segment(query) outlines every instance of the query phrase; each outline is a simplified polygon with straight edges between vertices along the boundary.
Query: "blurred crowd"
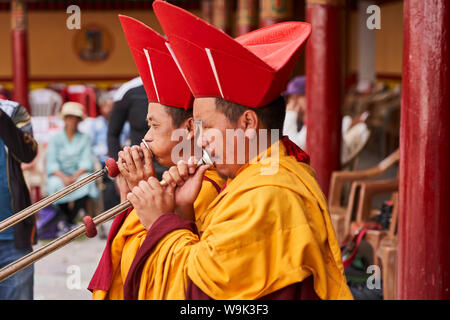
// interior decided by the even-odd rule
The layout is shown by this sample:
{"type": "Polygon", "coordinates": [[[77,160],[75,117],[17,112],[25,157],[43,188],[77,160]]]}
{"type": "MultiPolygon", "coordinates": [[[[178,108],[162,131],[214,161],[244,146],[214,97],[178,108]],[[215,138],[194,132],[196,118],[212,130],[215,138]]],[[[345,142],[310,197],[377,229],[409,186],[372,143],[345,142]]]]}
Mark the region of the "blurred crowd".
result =
{"type": "MultiPolygon", "coordinates": [[[[32,161],[21,165],[26,183],[30,192],[32,202],[36,202],[45,197],[52,194],[102,168],[109,157],[117,158],[117,152],[125,146],[139,143],[146,131],[146,123],[147,99],[140,79],[136,78],[129,82],[106,89],[100,89],[90,85],[55,85],[30,91],[29,100],[31,112],[30,125],[33,129],[33,134],[38,146],[37,154],[32,161]]],[[[39,239],[53,239],[74,228],[78,220],[84,215],[93,216],[118,204],[119,198],[114,182],[108,176],[104,176],[100,181],[88,184],[41,210],[37,216],[37,235],[39,239]]],[[[100,228],[100,236],[106,239],[106,231],[100,228]]]]}

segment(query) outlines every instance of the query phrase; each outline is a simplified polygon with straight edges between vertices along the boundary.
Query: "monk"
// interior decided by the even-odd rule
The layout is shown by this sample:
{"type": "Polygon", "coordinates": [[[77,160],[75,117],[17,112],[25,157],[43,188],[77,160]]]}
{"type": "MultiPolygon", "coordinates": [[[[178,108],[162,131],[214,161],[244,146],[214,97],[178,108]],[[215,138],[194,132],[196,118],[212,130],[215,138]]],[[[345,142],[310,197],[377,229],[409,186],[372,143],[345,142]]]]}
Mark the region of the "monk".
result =
{"type": "Polygon", "coordinates": [[[316,180],[307,155],[289,139],[279,135],[283,124],[285,105],[281,95],[301,49],[311,32],[311,25],[299,22],[287,22],[260,29],[234,39],[188,12],[166,2],[156,0],[153,4],[154,10],[168,38],[171,53],[195,98],[193,111],[195,121],[201,123],[201,134],[197,143],[208,150],[214,158],[216,171],[227,180],[226,185],[203,213],[202,233],[196,228],[194,203],[184,207],[183,215],[177,212],[177,195],[193,199],[200,189],[201,181],[198,176],[205,168],[196,169],[195,161],[180,162],[162,176],[170,185],[163,188],[153,176],[141,184],[126,196],[133,205],[142,224],[148,232],[130,268],[124,287],[124,299],[353,299],[347,285],[339,247],[331,223],[325,198],[316,180]],[[172,187],[183,182],[191,188],[172,187]],[[259,146],[257,153],[254,146],[259,146]]]}
{"type": "MultiPolygon", "coordinates": [[[[165,44],[166,40],[147,26],[132,18],[120,15],[120,20],[144,85],[149,101],[147,119],[149,128],[141,145],[125,149],[118,154],[118,166],[121,174],[117,178],[122,202],[126,199],[126,195],[142,181],[155,176],[153,165],[153,158],[163,165],[168,167],[173,166],[183,158],[186,162],[195,152],[194,139],[194,126],[192,114],[192,106],[193,98],[184,80],[177,69],[165,44]],[[173,139],[173,132],[178,132],[177,136],[173,139]],[[150,61],[159,62],[149,66],[150,61]]],[[[93,299],[109,299],[114,300],[123,299],[123,285],[125,281],[130,267],[137,252],[147,235],[147,231],[140,222],[135,210],[130,209],[117,216],[113,222],[102,258],[89,286],[93,294],[93,299]]],[[[177,197],[178,203],[181,208],[187,203],[192,207],[192,201],[199,220],[201,214],[217,195],[224,181],[220,178],[215,170],[207,170],[205,174],[199,172],[197,176],[200,180],[199,194],[192,198],[185,199],[177,197]]],[[[172,175],[177,176],[177,171],[175,167],[169,171],[172,175]]],[[[185,183],[180,181],[177,186],[181,187],[185,183]]]]}

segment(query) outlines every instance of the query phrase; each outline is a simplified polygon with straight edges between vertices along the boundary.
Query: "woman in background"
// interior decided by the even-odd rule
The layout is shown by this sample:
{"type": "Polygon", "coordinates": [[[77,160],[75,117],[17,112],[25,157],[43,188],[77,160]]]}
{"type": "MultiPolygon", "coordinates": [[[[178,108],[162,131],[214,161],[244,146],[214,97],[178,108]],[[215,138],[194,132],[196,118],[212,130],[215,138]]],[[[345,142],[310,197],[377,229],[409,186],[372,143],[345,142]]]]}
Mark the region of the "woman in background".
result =
{"type": "MultiPolygon", "coordinates": [[[[63,118],[65,125],[64,129],[51,137],[47,151],[46,168],[48,177],[47,182],[47,188],[48,194],[53,194],[58,191],[93,172],[94,166],[94,156],[90,137],[78,131],[78,125],[85,117],[83,104],[73,102],[67,102],[62,106],[61,117],[63,118]]],[[[70,229],[74,225],[74,221],[80,209],[82,208],[86,209],[86,202],[88,198],[98,198],[98,191],[95,183],[89,183],[59,200],[55,203],[64,214],[67,223],[70,229]]]]}

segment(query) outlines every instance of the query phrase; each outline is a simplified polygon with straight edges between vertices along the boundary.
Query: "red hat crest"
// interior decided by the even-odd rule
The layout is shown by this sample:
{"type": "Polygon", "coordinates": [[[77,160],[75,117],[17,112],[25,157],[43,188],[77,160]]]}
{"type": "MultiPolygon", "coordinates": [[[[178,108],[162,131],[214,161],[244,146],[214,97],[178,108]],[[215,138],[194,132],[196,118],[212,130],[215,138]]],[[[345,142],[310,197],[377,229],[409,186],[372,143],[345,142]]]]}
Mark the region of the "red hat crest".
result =
{"type": "Polygon", "coordinates": [[[189,88],[174,61],[166,45],[166,39],[146,25],[136,19],[122,15],[118,15],[128,42],[133,57],[144,85],[148,98],[149,102],[157,102],[167,106],[176,107],[187,109],[192,107],[193,98],[189,88]]]}
{"type": "Polygon", "coordinates": [[[292,70],[300,54],[301,48],[311,33],[311,25],[303,22],[286,22],[259,29],[234,39],[225,33],[192,14],[178,7],[163,1],[156,0],[153,4],[154,10],[169,40],[169,49],[186,80],[195,98],[206,97],[220,97],[232,102],[246,106],[255,108],[264,106],[276,99],[285,89],[292,70]]]}

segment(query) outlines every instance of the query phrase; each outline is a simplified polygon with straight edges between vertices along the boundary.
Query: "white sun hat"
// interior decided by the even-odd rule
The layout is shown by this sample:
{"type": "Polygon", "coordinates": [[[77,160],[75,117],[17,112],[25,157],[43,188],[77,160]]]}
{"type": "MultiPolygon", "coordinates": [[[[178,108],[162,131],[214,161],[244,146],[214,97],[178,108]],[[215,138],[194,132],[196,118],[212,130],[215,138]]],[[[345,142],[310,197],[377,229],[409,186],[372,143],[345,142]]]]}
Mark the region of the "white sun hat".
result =
{"type": "Polygon", "coordinates": [[[62,119],[69,115],[75,116],[81,118],[83,121],[86,117],[86,116],[84,112],[84,106],[81,104],[77,102],[67,102],[63,104],[60,115],[62,119]]]}

